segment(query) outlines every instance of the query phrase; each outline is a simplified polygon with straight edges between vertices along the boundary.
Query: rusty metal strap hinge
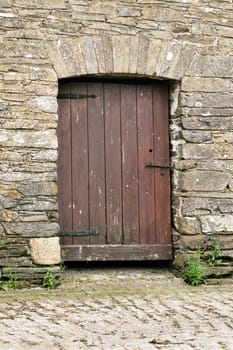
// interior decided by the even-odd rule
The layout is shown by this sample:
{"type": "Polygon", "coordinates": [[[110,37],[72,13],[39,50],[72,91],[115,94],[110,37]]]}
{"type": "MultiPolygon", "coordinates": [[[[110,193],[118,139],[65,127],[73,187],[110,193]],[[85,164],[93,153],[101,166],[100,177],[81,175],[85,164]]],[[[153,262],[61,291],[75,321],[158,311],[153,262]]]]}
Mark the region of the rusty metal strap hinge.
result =
{"type": "Polygon", "coordinates": [[[93,94],[89,95],[83,94],[71,94],[65,93],[62,93],[58,94],[57,98],[60,99],[79,99],[92,98],[92,99],[97,97],[97,96],[93,94]]]}
{"type": "Polygon", "coordinates": [[[170,169],[173,167],[170,165],[164,165],[158,164],[148,163],[150,164],[146,164],[145,167],[148,168],[159,168],[160,170],[160,174],[162,177],[165,173],[165,169],[170,169]]]}
{"type": "Polygon", "coordinates": [[[97,236],[99,233],[95,231],[91,231],[79,230],[78,231],[74,230],[75,231],[60,231],[60,236],[97,236]]]}
{"type": "Polygon", "coordinates": [[[146,164],[145,167],[148,168],[160,168],[161,169],[172,168],[172,166],[170,165],[163,165],[150,163],[148,164],[146,164]]]}

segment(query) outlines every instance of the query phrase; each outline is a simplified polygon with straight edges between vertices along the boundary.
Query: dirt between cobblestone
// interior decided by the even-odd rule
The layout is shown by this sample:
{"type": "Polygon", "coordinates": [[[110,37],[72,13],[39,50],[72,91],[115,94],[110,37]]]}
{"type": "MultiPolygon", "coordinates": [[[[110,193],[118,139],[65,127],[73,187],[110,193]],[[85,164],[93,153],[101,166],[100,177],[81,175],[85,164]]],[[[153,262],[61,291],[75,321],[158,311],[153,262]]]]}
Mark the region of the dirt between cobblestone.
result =
{"type": "Polygon", "coordinates": [[[62,284],[56,290],[48,291],[41,288],[0,292],[0,311],[1,327],[0,350],[69,350],[84,349],[107,350],[154,350],[159,349],[172,350],[176,349],[183,350],[195,349],[206,350],[233,350],[233,281],[229,279],[227,284],[205,285],[194,287],[189,286],[166,269],[151,269],[147,268],[135,269],[119,268],[121,269],[70,269],[65,272],[62,284]]]}

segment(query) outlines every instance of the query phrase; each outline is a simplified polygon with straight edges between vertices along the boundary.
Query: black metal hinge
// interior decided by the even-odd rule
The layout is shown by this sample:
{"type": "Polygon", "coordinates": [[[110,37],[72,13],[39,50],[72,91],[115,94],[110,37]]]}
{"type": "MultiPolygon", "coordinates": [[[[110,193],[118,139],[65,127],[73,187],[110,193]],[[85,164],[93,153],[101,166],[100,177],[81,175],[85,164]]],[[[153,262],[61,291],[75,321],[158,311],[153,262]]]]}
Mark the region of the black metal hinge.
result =
{"type": "Polygon", "coordinates": [[[163,165],[150,163],[148,164],[146,164],[145,167],[148,168],[160,168],[161,169],[172,168],[172,166],[168,165],[163,165]]]}
{"type": "Polygon", "coordinates": [[[91,231],[79,230],[76,230],[72,231],[60,231],[60,236],[97,236],[99,233],[95,231],[91,231]]]}
{"type": "Polygon", "coordinates": [[[58,94],[57,98],[60,99],[79,99],[92,98],[92,99],[97,97],[97,96],[93,94],[89,95],[81,94],[71,94],[65,93],[62,93],[58,94]]]}
{"type": "Polygon", "coordinates": [[[160,170],[160,175],[162,175],[163,176],[165,172],[165,169],[170,169],[173,167],[170,165],[164,165],[158,164],[148,163],[150,164],[146,164],[145,167],[146,168],[159,168],[160,170]]]}

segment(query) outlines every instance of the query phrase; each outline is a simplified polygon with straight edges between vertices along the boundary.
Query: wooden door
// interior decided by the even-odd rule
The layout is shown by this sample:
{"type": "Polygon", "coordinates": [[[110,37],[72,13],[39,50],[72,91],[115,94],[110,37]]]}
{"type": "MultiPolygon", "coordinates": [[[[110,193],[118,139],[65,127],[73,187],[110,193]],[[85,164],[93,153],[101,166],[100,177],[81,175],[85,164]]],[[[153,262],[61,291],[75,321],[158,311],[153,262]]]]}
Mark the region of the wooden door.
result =
{"type": "Polygon", "coordinates": [[[72,81],[61,83],[58,96],[59,108],[58,137],[59,146],[58,167],[58,195],[59,213],[62,241],[62,248],[65,252],[66,261],[97,260],[152,260],[171,259],[169,152],[168,121],[168,89],[166,85],[160,82],[153,83],[109,82],[83,82],[72,81]]]}

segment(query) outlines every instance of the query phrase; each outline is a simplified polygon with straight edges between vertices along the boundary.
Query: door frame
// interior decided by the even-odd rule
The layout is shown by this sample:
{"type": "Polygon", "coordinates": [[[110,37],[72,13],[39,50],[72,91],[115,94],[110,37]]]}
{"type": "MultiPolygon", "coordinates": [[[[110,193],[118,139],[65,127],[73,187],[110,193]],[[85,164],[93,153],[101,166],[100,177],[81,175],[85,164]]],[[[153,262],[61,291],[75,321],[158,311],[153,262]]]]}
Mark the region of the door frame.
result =
{"type": "MultiPolygon", "coordinates": [[[[68,239],[66,244],[61,243],[61,247],[66,261],[104,261],[108,260],[110,261],[131,260],[129,261],[138,260],[171,260],[172,258],[171,231],[169,233],[169,238],[166,243],[160,244],[143,244],[123,245],[115,244],[117,245],[107,244],[80,244],[76,245],[70,244],[68,243],[72,241],[68,239]]],[[[109,79],[88,79],[88,77],[83,79],[77,79],[78,82],[85,81],[91,82],[95,82],[102,81],[107,82],[112,81],[109,79]]],[[[157,80],[141,79],[136,79],[137,82],[142,83],[146,83],[150,82],[152,84],[158,82],[157,80]]],[[[168,100],[167,103],[167,118],[169,118],[168,113],[168,100]]],[[[119,79],[112,80],[117,84],[119,81],[119,79]]],[[[169,127],[168,129],[168,138],[169,136],[169,127]]],[[[171,212],[170,216],[169,220],[171,220],[171,212]]],[[[72,81],[71,78],[67,80],[72,81]]],[[[171,222],[170,224],[170,231],[171,229],[171,222]]],[[[171,209],[171,202],[170,205],[170,211],[171,209]]],[[[169,191],[171,187],[171,183],[169,189],[169,191]]]]}

